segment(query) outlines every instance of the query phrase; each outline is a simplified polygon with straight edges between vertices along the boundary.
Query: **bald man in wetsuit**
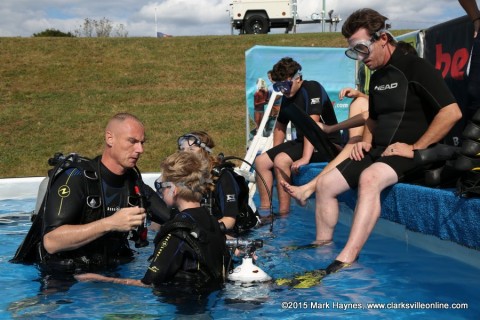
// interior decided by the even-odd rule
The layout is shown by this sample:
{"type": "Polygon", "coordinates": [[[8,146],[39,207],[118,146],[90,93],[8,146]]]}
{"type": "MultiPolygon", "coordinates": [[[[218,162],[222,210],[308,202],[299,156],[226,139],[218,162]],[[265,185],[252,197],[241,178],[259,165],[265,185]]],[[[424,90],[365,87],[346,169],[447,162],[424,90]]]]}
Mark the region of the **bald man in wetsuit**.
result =
{"type": "Polygon", "coordinates": [[[346,53],[349,58],[363,61],[368,68],[375,71],[372,75],[369,90],[369,114],[362,140],[355,145],[349,158],[328,173],[319,177],[316,186],[316,243],[320,245],[332,242],[334,229],[338,220],[339,210],[337,196],[351,188],[358,188],[358,197],[349,238],[344,248],[327,268],[327,275],[353,263],[357,258],[372,231],[381,213],[380,195],[382,190],[400,181],[410,181],[414,173],[423,170],[413,162],[414,150],[426,148],[443,139],[462,115],[458,106],[440,74],[427,62],[419,57],[396,50],[396,43],[393,37],[386,29],[386,17],[371,9],[362,9],[353,13],[344,23],[342,33],[348,41],[349,47],[346,53]]]}
{"type": "MultiPolygon", "coordinates": [[[[144,124],[132,114],[120,113],[110,119],[105,129],[105,145],[103,154],[92,162],[101,183],[102,203],[98,208],[90,209],[87,204],[89,195],[87,174],[78,168],[67,169],[53,181],[43,215],[43,255],[39,264],[47,270],[56,271],[75,272],[79,270],[96,270],[100,268],[115,266],[134,259],[127,239],[129,232],[136,229],[143,224],[146,216],[145,208],[131,203],[135,192],[135,188],[140,186],[142,190],[147,190],[136,167],[137,162],[144,151],[145,133],[144,124]]],[[[166,204],[152,191],[150,200],[160,209],[166,204]]]]}

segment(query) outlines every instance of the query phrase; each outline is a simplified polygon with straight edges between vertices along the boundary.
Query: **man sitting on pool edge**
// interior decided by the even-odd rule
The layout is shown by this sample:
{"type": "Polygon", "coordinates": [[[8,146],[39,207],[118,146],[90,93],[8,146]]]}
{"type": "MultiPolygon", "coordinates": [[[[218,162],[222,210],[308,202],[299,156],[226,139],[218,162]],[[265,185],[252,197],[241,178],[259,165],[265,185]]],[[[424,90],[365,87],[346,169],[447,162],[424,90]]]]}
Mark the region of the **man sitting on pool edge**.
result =
{"type": "Polygon", "coordinates": [[[349,158],[316,180],[316,243],[320,245],[330,243],[338,220],[339,210],[337,196],[351,188],[358,188],[358,196],[349,237],[345,246],[335,259],[326,269],[327,274],[351,265],[356,260],[379,218],[381,210],[380,195],[384,189],[400,181],[408,182],[423,174],[424,168],[413,160],[414,150],[427,148],[443,139],[462,115],[459,107],[439,73],[426,61],[414,55],[404,53],[396,48],[396,41],[386,28],[386,17],[371,9],[361,9],[353,13],[345,22],[341,33],[348,39],[349,47],[346,52],[348,57],[364,62],[370,70],[375,70],[370,81],[369,100],[369,113],[362,140],[355,145],[349,158]]]}

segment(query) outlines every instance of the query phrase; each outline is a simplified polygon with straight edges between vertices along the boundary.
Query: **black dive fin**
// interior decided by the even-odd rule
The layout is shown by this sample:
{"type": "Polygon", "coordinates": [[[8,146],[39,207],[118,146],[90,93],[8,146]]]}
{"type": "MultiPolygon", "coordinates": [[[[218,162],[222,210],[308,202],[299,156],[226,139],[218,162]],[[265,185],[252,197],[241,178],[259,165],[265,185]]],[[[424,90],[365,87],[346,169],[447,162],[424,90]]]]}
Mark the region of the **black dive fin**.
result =
{"type": "Polygon", "coordinates": [[[282,112],[295,126],[295,127],[301,131],[317,150],[325,150],[331,161],[339,152],[337,148],[329,139],[328,135],[320,129],[318,125],[305,111],[298,107],[294,103],[285,107],[282,112]]]}

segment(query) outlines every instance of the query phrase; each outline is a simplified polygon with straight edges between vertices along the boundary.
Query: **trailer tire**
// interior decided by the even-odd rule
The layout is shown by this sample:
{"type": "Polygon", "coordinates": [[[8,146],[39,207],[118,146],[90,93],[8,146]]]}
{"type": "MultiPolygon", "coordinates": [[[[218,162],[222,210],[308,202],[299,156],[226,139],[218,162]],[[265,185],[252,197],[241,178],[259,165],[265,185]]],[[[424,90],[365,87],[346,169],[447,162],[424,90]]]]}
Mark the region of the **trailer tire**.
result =
{"type": "Polygon", "coordinates": [[[250,34],[264,34],[268,33],[269,30],[268,21],[266,17],[262,15],[253,15],[249,17],[248,17],[245,23],[245,33],[250,34]]]}

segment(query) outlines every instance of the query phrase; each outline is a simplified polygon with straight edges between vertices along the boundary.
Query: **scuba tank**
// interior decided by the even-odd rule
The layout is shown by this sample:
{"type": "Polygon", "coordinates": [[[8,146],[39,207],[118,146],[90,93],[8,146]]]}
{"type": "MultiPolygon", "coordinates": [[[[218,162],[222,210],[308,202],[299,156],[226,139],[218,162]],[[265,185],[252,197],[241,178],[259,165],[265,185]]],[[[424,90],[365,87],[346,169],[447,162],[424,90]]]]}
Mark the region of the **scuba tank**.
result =
{"type": "Polygon", "coordinates": [[[254,240],[228,239],[230,240],[226,240],[227,247],[233,251],[238,250],[245,251],[245,255],[242,260],[242,264],[238,266],[230,272],[228,276],[228,280],[235,282],[243,283],[264,282],[270,281],[272,278],[259,267],[255,264],[253,259],[255,250],[263,247],[263,241],[258,239],[254,240]]]}

